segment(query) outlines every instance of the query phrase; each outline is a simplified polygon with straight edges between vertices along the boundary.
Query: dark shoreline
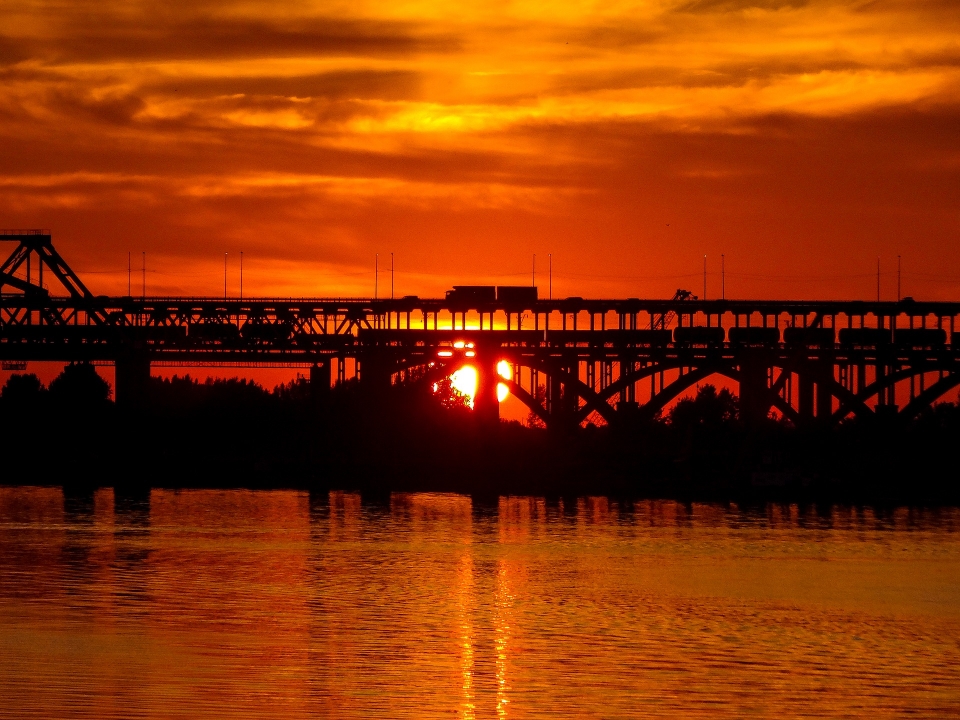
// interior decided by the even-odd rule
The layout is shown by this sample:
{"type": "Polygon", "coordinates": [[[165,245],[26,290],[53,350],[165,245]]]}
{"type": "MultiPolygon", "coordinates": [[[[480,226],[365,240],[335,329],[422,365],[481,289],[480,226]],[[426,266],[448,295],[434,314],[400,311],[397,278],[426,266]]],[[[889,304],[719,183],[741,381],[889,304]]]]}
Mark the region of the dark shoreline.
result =
{"type": "Polygon", "coordinates": [[[5,393],[0,400],[0,431],[6,450],[0,485],[55,485],[78,489],[111,486],[131,495],[149,488],[274,488],[358,491],[363,497],[389,497],[390,492],[456,492],[486,499],[507,495],[553,498],[595,496],[630,499],[670,499],[685,502],[753,503],[784,502],[886,506],[901,505],[960,506],[960,467],[956,453],[960,438],[960,407],[945,402],[910,423],[880,422],[798,428],[772,420],[757,426],[739,421],[736,396],[706,390],[664,419],[623,423],[615,427],[576,427],[546,430],[514,423],[483,424],[469,408],[442,402],[415,382],[372,392],[356,383],[338,387],[318,399],[305,381],[267,391],[254,384],[236,380],[202,384],[186,379],[177,382],[153,380],[149,403],[137,409],[119,408],[103,396],[59,394],[41,389],[23,397],[5,393]]]}

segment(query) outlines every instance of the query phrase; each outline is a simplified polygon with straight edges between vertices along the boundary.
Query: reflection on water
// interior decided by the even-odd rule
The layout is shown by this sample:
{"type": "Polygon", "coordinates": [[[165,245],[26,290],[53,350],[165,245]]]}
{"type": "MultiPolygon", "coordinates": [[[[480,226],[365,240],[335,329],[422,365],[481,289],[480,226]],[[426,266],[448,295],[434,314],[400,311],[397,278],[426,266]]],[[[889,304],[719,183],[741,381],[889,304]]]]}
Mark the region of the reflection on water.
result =
{"type": "Polygon", "coordinates": [[[960,707],[960,512],[772,505],[752,512],[728,506],[646,501],[626,504],[598,497],[552,504],[538,498],[502,498],[495,507],[476,507],[467,496],[426,494],[396,495],[372,505],[345,493],[156,490],[141,495],[104,491],[66,496],[57,488],[0,488],[0,717],[292,717],[394,718],[655,717],[957,716],[960,707]]]}

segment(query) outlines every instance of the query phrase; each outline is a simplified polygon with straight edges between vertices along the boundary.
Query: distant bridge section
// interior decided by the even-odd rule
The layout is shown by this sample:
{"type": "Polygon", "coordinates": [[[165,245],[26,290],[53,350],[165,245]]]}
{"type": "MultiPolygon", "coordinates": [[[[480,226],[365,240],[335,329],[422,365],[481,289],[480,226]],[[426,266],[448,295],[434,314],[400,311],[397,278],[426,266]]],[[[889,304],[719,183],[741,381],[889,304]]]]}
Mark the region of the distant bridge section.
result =
{"type": "Polygon", "coordinates": [[[701,300],[681,290],[672,299],[538,299],[535,288],[457,287],[442,299],[299,298],[119,297],[94,296],[53,247],[48,231],[0,231],[0,240],[18,243],[0,269],[0,360],[9,363],[49,360],[115,363],[117,402],[133,406],[143,400],[151,365],[214,365],[307,367],[319,393],[350,378],[376,386],[427,375],[443,376],[468,363],[480,370],[477,412],[497,418],[496,385],[502,383],[548,426],[615,423],[629,417],[652,417],[697,384],[719,375],[738,384],[743,416],[757,421],[774,411],[799,424],[838,422],[847,416],[911,418],[960,385],[960,334],[955,331],[960,302],[701,300]],[[497,374],[506,362],[510,378],[497,374]]]}

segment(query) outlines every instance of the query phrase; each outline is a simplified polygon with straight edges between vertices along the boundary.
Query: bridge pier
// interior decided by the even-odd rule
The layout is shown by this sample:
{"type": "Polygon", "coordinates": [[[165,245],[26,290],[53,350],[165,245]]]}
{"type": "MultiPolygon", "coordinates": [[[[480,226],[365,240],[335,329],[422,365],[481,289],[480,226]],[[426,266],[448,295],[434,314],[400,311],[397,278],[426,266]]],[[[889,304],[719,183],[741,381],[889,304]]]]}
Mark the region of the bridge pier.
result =
{"type": "Polygon", "coordinates": [[[309,378],[310,384],[310,393],[315,403],[321,401],[329,396],[330,389],[331,369],[331,363],[329,358],[320,358],[311,366],[309,378]]]}
{"type": "Polygon", "coordinates": [[[389,364],[373,355],[369,354],[364,356],[359,365],[359,378],[362,384],[368,387],[386,387],[390,385],[391,372],[389,364]]]}
{"type": "Polygon", "coordinates": [[[768,395],[768,370],[770,366],[766,352],[759,348],[745,348],[739,365],[740,379],[739,385],[740,395],[741,415],[745,423],[749,425],[757,425],[762,423],[767,417],[770,405],[768,395]]]}
{"type": "Polygon", "coordinates": [[[798,412],[801,418],[808,421],[813,419],[814,415],[814,383],[807,373],[802,373],[799,375],[798,390],[798,412]]]}
{"type": "Polygon", "coordinates": [[[146,352],[131,350],[117,357],[115,361],[115,401],[117,406],[129,410],[143,407],[147,403],[149,391],[150,369],[150,360],[146,352]]]}
{"type": "Polygon", "coordinates": [[[819,376],[822,380],[817,383],[816,410],[816,414],[817,420],[826,423],[831,421],[833,410],[833,396],[829,386],[834,377],[833,372],[833,359],[825,358],[819,361],[820,369],[819,376]]]}
{"type": "Polygon", "coordinates": [[[478,418],[485,424],[497,425],[499,421],[499,401],[497,395],[497,388],[499,381],[499,376],[497,370],[498,358],[492,351],[487,351],[479,348],[474,363],[477,369],[478,378],[476,394],[474,398],[474,410],[478,418]]]}

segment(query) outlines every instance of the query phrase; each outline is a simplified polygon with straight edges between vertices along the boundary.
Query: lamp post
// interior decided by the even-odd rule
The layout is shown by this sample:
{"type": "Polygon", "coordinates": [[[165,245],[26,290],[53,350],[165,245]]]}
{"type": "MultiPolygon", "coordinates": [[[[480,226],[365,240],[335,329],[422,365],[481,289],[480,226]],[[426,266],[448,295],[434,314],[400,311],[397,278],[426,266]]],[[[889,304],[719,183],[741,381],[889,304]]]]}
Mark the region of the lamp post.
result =
{"type": "Polygon", "coordinates": [[[877,294],[877,301],[879,304],[881,297],[881,273],[880,258],[878,255],[877,262],[877,272],[876,276],[877,294]]]}

